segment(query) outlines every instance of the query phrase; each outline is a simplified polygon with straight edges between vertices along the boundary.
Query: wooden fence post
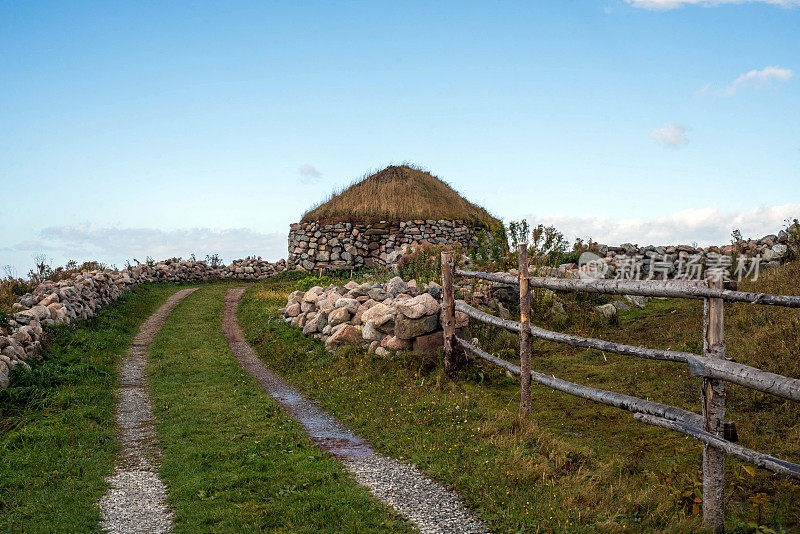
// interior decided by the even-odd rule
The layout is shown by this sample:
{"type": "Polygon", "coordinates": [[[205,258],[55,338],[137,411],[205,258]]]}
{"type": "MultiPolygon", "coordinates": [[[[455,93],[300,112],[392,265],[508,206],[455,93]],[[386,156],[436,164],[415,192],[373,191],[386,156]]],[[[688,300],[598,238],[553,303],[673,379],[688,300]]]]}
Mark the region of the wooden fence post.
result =
{"type": "Polygon", "coordinates": [[[445,369],[446,374],[452,379],[456,379],[457,367],[457,356],[455,348],[455,309],[453,279],[454,269],[454,262],[452,252],[445,252],[441,253],[442,265],[442,324],[444,337],[445,369]]]}
{"type": "Polygon", "coordinates": [[[527,245],[522,243],[518,247],[519,288],[520,286],[519,301],[521,326],[519,336],[520,351],[521,391],[520,410],[525,414],[531,414],[531,366],[530,325],[531,301],[529,291],[527,245]]]}
{"type": "MultiPolygon", "coordinates": [[[[705,444],[703,451],[703,516],[706,526],[716,532],[724,532],[724,468],[725,452],[705,444]]],[[[711,358],[725,358],[724,321],[724,300],[717,298],[705,298],[704,303],[704,356],[711,358]]],[[[703,382],[702,395],[702,405],[705,430],[719,437],[724,437],[725,398],[724,380],[705,378],[703,382]]],[[[713,289],[723,289],[722,275],[715,273],[707,278],[708,286],[713,289]]]]}

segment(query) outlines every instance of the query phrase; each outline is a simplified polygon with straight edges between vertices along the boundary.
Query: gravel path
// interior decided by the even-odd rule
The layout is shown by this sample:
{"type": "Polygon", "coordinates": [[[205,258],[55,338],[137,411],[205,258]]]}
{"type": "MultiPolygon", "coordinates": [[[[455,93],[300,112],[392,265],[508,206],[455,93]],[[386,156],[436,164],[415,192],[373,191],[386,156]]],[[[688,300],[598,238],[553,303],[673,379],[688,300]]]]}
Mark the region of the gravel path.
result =
{"type": "Polygon", "coordinates": [[[173,295],[160,308],[143,323],[120,367],[120,384],[116,420],[121,448],[119,463],[113,475],[108,478],[110,489],[98,503],[102,518],[101,528],[106,532],[121,533],[163,533],[172,531],[172,514],[166,504],[166,488],[158,473],[160,451],[157,442],[151,403],[147,389],[147,351],[150,344],[163,325],[168,315],[184,298],[198,288],[180,290],[173,295]]]}
{"type": "Polygon", "coordinates": [[[359,483],[365,486],[378,498],[392,507],[409,520],[423,533],[482,533],[487,531],[485,526],[471,515],[461,502],[458,496],[425,476],[415,467],[376,453],[371,449],[368,443],[271,372],[246,341],[236,319],[236,310],[245,288],[234,288],[226,294],[223,328],[231,350],[241,365],[257,379],[267,393],[276,399],[294,419],[300,422],[306,432],[320,447],[334,455],[354,476],[359,483]]]}

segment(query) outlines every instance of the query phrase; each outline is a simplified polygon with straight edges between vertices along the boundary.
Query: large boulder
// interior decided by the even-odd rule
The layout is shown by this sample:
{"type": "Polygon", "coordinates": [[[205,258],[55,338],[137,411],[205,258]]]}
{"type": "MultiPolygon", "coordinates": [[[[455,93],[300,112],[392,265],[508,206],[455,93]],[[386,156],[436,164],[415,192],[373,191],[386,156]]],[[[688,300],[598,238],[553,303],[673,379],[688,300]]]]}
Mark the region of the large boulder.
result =
{"type": "Polygon", "coordinates": [[[36,305],[29,310],[25,312],[21,312],[21,315],[27,315],[40,321],[50,318],[50,313],[47,307],[40,305],[36,305]]]}
{"type": "Polygon", "coordinates": [[[358,310],[361,304],[358,300],[350,298],[340,298],[335,301],[335,308],[344,308],[351,314],[355,314],[358,310]]]}
{"type": "Polygon", "coordinates": [[[327,339],[326,344],[333,346],[338,346],[350,344],[355,345],[360,344],[362,337],[361,330],[356,326],[346,324],[337,330],[327,339]]]}
{"type": "Polygon", "coordinates": [[[423,316],[438,314],[440,307],[439,303],[428,293],[424,293],[416,297],[408,298],[397,303],[396,307],[399,313],[410,319],[417,319],[423,316]]]}
{"type": "Polygon", "coordinates": [[[57,293],[52,293],[39,302],[39,305],[47,307],[51,304],[59,302],[59,297],[57,293]]]}
{"type": "Polygon", "coordinates": [[[303,298],[305,294],[304,292],[297,290],[299,291],[295,291],[290,294],[288,299],[290,303],[295,303],[295,302],[299,303],[303,298]]]}
{"type": "Polygon", "coordinates": [[[594,307],[599,315],[603,318],[607,320],[611,319],[617,315],[617,307],[613,303],[609,303],[594,307]]]}
{"type": "Polygon", "coordinates": [[[328,316],[328,324],[334,327],[340,324],[345,323],[350,320],[350,312],[345,308],[335,308],[328,316]]]}
{"type": "Polygon", "coordinates": [[[413,352],[428,355],[435,355],[440,347],[443,347],[444,341],[443,331],[439,331],[414,338],[412,348],[413,352]]]}
{"type": "Polygon", "coordinates": [[[391,335],[387,336],[381,341],[380,346],[386,349],[393,350],[410,350],[413,345],[411,340],[401,339],[395,336],[391,335]]]}
{"type": "Polygon", "coordinates": [[[397,276],[388,281],[386,285],[386,290],[394,296],[396,296],[404,292],[409,288],[405,281],[403,281],[401,277],[397,276]]]}
{"type": "Polygon", "coordinates": [[[394,332],[396,337],[402,339],[411,339],[435,331],[439,326],[439,315],[424,316],[420,318],[414,319],[409,318],[399,313],[395,320],[395,327],[394,332]]]}
{"type": "Polygon", "coordinates": [[[373,289],[371,285],[367,284],[361,284],[349,290],[349,296],[353,298],[366,297],[371,289],[373,289]]]}
{"type": "Polygon", "coordinates": [[[307,335],[310,334],[320,332],[324,329],[327,324],[327,318],[325,314],[321,313],[317,313],[315,316],[307,321],[303,329],[303,333],[307,335]]]}
{"type": "Polygon", "coordinates": [[[371,341],[379,341],[383,339],[387,334],[381,332],[377,329],[372,321],[368,321],[362,325],[362,335],[364,339],[371,341]]]}
{"type": "Polygon", "coordinates": [[[777,244],[772,247],[772,252],[780,258],[782,258],[787,255],[788,249],[787,245],[783,244],[777,244]]]}
{"type": "Polygon", "coordinates": [[[362,313],[361,318],[362,322],[372,321],[376,327],[379,327],[394,320],[396,313],[394,309],[382,303],[378,303],[362,313]]]}
{"type": "Polygon", "coordinates": [[[370,299],[381,302],[384,301],[392,296],[391,294],[383,289],[378,287],[379,288],[371,288],[367,295],[370,299]]]}

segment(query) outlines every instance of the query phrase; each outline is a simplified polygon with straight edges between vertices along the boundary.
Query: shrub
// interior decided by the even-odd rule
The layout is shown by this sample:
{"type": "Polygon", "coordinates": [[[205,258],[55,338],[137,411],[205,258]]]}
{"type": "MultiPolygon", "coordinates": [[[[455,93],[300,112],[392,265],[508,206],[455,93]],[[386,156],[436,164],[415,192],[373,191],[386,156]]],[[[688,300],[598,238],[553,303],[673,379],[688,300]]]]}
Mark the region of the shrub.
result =
{"type": "Polygon", "coordinates": [[[0,280],[0,310],[10,310],[12,305],[21,296],[31,291],[36,285],[33,281],[13,277],[7,268],[7,273],[6,277],[0,280]]]}
{"type": "Polygon", "coordinates": [[[420,284],[431,282],[441,283],[441,256],[442,252],[453,252],[456,264],[462,260],[463,252],[459,245],[440,245],[422,244],[416,246],[415,250],[411,253],[403,256],[398,264],[398,274],[405,280],[409,280],[414,279],[420,284]]]}
{"type": "Polygon", "coordinates": [[[504,271],[518,266],[517,248],[521,244],[527,244],[529,263],[535,267],[546,266],[555,267],[572,257],[568,253],[568,242],[563,235],[554,227],[541,224],[531,228],[526,219],[518,221],[511,221],[506,229],[502,224],[494,226],[489,232],[481,232],[478,236],[478,245],[472,249],[470,257],[479,269],[490,271],[504,271]]]}
{"type": "Polygon", "coordinates": [[[222,260],[219,255],[215,253],[216,254],[210,255],[206,255],[206,262],[209,266],[214,267],[220,266],[223,264],[222,260]]]}
{"type": "Polygon", "coordinates": [[[477,245],[470,250],[470,259],[479,270],[492,271],[507,270],[517,264],[516,255],[516,251],[512,252],[509,246],[506,228],[501,224],[493,224],[490,229],[481,231],[476,235],[477,241],[477,245]]]}

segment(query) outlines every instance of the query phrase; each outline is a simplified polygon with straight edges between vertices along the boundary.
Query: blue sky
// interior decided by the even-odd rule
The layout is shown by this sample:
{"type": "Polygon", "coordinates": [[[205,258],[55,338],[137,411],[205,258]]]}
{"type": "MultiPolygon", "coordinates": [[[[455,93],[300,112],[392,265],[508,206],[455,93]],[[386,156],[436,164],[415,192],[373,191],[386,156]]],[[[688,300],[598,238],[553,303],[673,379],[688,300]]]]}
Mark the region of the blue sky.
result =
{"type": "Polygon", "coordinates": [[[273,260],[285,256],[287,228],[309,207],[366,172],[393,162],[411,161],[424,166],[506,221],[521,218],[555,224],[566,233],[608,242],[726,242],[734,226],[751,235],[775,232],[786,217],[800,214],[800,0],[742,2],[691,0],[550,1],[546,2],[261,2],[52,2],[0,2],[0,263],[25,273],[39,252],[61,264],[70,258],[122,264],[125,259],[220,252],[226,260],[253,253],[273,260]]]}

